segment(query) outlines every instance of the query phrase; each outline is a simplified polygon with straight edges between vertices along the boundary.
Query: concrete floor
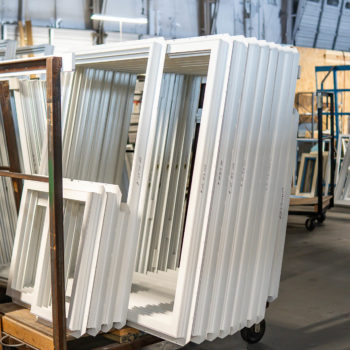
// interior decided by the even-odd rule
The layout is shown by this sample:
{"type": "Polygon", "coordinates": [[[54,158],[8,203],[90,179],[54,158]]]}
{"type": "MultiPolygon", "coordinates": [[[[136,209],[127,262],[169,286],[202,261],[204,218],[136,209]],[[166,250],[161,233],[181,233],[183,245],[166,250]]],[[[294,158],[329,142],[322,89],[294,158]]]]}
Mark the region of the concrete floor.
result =
{"type": "MultiPolygon", "coordinates": [[[[190,344],[184,348],[188,350],[215,349],[225,350],[227,349],[234,350],[248,349],[253,350],[350,350],[350,208],[344,209],[336,208],[327,213],[327,220],[310,233],[304,227],[305,218],[299,217],[294,217],[289,220],[279,298],[273,303],[267,311],[266,319],[267,325],[266,334],[260,343],[253,345],[248,345],[242,341],[239,334],[225,339],[199,345],[190,344]]],[[[149,350],[162,349],[175,349],[171,344],[159,344],[148,348],[149,350]]]]}

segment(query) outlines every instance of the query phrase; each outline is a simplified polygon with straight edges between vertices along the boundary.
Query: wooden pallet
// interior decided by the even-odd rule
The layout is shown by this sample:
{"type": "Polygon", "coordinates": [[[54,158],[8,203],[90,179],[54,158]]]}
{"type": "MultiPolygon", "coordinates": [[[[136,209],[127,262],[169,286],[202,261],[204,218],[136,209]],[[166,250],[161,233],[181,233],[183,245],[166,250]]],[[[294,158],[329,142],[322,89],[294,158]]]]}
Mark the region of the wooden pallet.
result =
{"type": "MultiPolygon", "coordinates": [[[[0,304],[0,315],[1,319],[0,326],[1,335],[8,335],[12,338],[16,338],[30,347],[23,347],[20,349],[29,349],[33,347],[40,350],[54,350],[53,341],[53,329],[38,322],[33,314],[27,309],[13,303],[0,304]]],[[[80,349],[78,350],[89,349],[93,350],[104,349],[126,349],[130,348],[137,349],[150,344],[160,341],[158,338],[144,334],[134,328],[126,327],[120,330],[114,330],[107,334],[102,334],[95,337],[88,336],[78,339],[73,338],[68,333],[67,340],[70,349],[80,349]]],[[[0,344],[0,350],[3,350],[2,346],[0,344]]]]}
{"type": "MultiPolygon", "coordinates": [[[[303,211],[308,212],[313,211],[316,213],[318,210],[318,198],[316,197],[306,198],[308,197],[302,198],[292,198],[294,197],[290,198],[290,202],[289,211],[303,211]]],[[[324,196],[323,199],[323,209],[327,208],[329,206],[332,196],[324,196]]]]}

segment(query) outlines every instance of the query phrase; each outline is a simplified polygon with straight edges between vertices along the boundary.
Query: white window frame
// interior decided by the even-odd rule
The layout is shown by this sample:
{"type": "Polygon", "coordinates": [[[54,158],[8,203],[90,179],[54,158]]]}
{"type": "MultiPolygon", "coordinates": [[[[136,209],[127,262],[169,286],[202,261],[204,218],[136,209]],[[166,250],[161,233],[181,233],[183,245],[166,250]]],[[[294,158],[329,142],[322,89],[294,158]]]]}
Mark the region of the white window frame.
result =
{"type": "MultiPolygon", "coordinates": [[[[203,218],[207,201],[207,195],[211,192],[214,174],[210,165],[215,162],[215,151],[217,125],[222,122],[222,117],[230,63],[232,41],[229,36],[222,35],[201,39],[195,38],[172,41],[167,42],[167,54],[171,57],[210,55],[210,59],[207,77],[206,93],[201,120],[201,125],[197,147],[196,160],[193,172],[192,185],[193,194],[190,198],[187,220],[182,251],[181,266],[179,270],[173,312],[158,319],[148,315],[140,315],[134,312],[129,307],[128,320],[129,325],[136,324],[138,328],[142,328],[154,334],[161,334],[167,338],[180,344],[186,344],[191,339],[191,329],[189,325],[193,317],[195,305],[195,297],[198,286],[199,275],[205,239],[201,232],[204,222],[208,220],[208,214],[203,218]]],[[[145,192],[140,200],[140,209],[144,207],[145,192]]]]}
{"type": "Polygon", "coordinates": [[[298,178],[296,190],[296,194],[297,196],[310,197],[310,198],[315,196],[317,179],[317,175],[318,159],[317,154],[305,153],[303,153],[302,156],[300,164],[298,178]],[[301,192],[301,187],[303,179],[304,168],[305,166],[306,158],[315,160],[313,175],[311,186],[311,191],[309,192],[301,192]]]}
{"type": "MultiPolygon", "coordinates": [[[[25,180],[24,185],[23,192],[16,233],[14,245],[13,255],[10,267],[7,294],[11,296],[18,301],[26,304],[33,305],[36,299],[35,294],[37,290],[37,280],[41,274],[40,268],[44,267],[40,264],[41,254],[39,256],[34,287],[31,291],[26,292],[21,290],[18,285],[17,279],[24,275],[25,272],[21,270],[26,266],[20,263],[23,253],[23,249],[28,249],[32,235],[25,230],[27,219],[35,209],[35,206],[48,206],[48,201],[40,199],[34,203],[30,192],[44,193],[48,194],[49,189],[47,183],[31,181],[25,180]]],[[[88,206],[92,203],[92,198],[90,198],[92,193],[97,194],[100,198],[104,192],[104,187],[101,185],[88,185],[74,181],[64,179],[64,198],[73,199],[86,202],[88,206]],[[77,186],[75,190],[72,189],[73,186],[77,186]]],[[[47,209],[45,219],[43,232],[39,250],[41,250],[41,245],[45,235],[48,236],[49,224],[49,213],[47,209]]],[[[94,215],[86,220],[95,220],[94,215]]],[[[94,221],[88,221],[92,225],[94,221]]],[[[98,202],[101,199],[97,198],[98,202]]]]}

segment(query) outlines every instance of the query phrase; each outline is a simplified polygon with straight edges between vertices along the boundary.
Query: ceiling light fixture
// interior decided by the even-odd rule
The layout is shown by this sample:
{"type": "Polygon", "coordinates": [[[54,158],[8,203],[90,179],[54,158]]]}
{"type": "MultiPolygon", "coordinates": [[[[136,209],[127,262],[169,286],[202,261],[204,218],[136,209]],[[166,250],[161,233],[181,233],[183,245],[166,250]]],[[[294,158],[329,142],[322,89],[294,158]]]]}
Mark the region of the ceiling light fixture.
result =
{"type": "Polygon", "coordinates": [[[93,14],[91,17],[92,20],[106,21],[115,22],[127,23],[136,24],[147,24],[148,22],[147,18],[143,17],[119,17],[106,15],[100,14],[93,14]]]}

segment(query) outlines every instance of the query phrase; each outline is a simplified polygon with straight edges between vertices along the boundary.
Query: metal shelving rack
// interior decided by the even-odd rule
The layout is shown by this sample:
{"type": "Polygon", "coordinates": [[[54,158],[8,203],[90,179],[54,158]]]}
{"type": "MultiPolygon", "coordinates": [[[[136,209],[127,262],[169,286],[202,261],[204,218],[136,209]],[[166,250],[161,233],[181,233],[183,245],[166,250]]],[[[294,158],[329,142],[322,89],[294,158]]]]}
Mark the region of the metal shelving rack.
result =
{"type": "MultiPolygon", "coordinates": [[[[350,72],[350,65],[338,65],[336,66],[315,66],[315,72],[317,93],[332,93],[334,96],[334,106],[335,126],[336,130],[335,131],[337,142],[339,137],[340,131],[339,119],[343,116],[348,116],[350,119],[350,112],[343,111],[339,111],[339,94],[344,93],[350,93],[350,89],[346,88],[338,89],[338,72],[350,72]],[[330,76],[332,76],[333,88],[329,89],[325,89],[324,85],[330,76]],[[320,73],[326,73],[319,85],[318,82],[320,73]]],[[[330,116],[330,112],[322,112],[322,114],[328,117],[330,116]]]]}
{"type": "Polygon", "coordinates": [[[314,110],[316,95],[314,92],[298,92],[297,94],[296,92],[295,104],[299,114],[299,118],[298,137],[303,137],[299,135],[299,128],[302,123],[299,121],[305,118],[308,119],[310,118],[311,124],[311,128],[310,132],[311,138],[314,138],[315,120],[315,110],[314,110]],[[305,97],[311,102],[307,106],[303,105],[302,101],[304,96],[305,97]]]}

